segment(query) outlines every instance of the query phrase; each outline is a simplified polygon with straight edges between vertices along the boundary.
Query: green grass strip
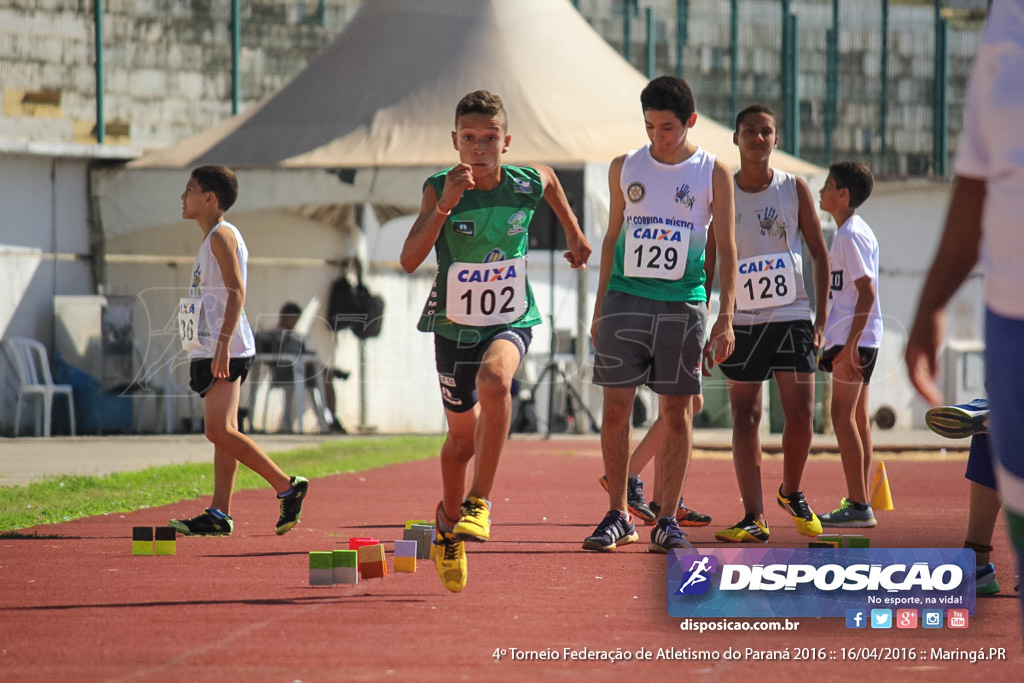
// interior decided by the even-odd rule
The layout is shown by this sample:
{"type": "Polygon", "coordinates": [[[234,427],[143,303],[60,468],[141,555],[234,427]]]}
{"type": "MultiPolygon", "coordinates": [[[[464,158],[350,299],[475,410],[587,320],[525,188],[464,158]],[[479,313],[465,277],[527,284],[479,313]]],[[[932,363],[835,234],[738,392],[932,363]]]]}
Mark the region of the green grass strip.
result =
{"type": "MultiPolygon", "coordinates": [[[[51,477],[23,486],[0,487],[0,532],[7,532],[86,517],[126,512],[165,505],[213,494],[212,447],[210,462],[163,466],[99,476],[65,476],[51,477]]],[[[302,475],[310,479],[429,458],[439,454],[443,436],[397,436],[364,438],[359,437],[321,443],[315,447],[276,452],[270,455],[286,473],[302,475]]],[[[266,481],[242,465],[238,471],[235,490],[266,488],[266,481]]]]}

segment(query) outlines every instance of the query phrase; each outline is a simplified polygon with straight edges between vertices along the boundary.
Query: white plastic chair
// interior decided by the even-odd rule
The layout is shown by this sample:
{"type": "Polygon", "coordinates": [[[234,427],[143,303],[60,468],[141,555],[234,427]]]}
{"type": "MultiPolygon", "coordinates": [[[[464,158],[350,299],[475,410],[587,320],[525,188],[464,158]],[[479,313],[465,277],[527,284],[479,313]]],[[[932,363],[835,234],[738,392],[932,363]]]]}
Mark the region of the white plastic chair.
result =
{"type": "Polygon", "coordinates": [[[51,437],[52,406],[55,395],[62,395],[66,397],[69,412],[71,436],[75,436],[75,421],[72,386],[67,384],[54,384],[50,369],[46,348],[40,342],[27,338],[12,338],[3,341],[3,349],[14,369],[13,379],[16,384],[17,398],[14,427],[14,435],[18,437],[23,399],[27,396],[35,402],[35,436],[51,437]]]}

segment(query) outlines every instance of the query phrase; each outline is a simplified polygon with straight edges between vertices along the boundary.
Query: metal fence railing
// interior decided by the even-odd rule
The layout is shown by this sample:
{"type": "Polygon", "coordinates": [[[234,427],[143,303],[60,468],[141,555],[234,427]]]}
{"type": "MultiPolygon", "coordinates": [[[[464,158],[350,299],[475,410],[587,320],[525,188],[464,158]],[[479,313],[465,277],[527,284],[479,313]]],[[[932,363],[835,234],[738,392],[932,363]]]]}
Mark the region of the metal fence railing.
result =
{"type": "MultiPolygon", "coordinates": [[[[783,148],[820,165],[839,158],[867,161],[879,176],[948,176],[961,125],[966,84],[989,0],[568,0],[606,40],[644,74],[680,74],[692,85],[700,112],[729,126],[738,108],[757,101],[778,111],[783,148]]],[[[164,3],[82,2],[77,11],[44,11],[49,2],[30,0],[0,9],[0,86],[3,90],[0,137],[89,142],[104,134],[106,143],[126,142],[145,147],[165,145],[199,132],[273,93],[312,61],[356,13],[363,0],[254,0],[208,3],[164,3]],[[102,50],[95,50],[96,8],[102,9],[102,50]],[[240,17],[236,32],[232,12],[240,17]]]]}
{"type": "Polygon", "coordinates": [[[572,0],[595,29],[640,71],[648,75],[673,74],[687,78],[702,113],[730,126],[737,110],[754,101],[769,105],[780,114],[781,142],[786,149],[820,165],[839,158],[867,161],[880,176],[948,175],[961,124],[966,83],[989,2],[985,0],[572,0]]]}

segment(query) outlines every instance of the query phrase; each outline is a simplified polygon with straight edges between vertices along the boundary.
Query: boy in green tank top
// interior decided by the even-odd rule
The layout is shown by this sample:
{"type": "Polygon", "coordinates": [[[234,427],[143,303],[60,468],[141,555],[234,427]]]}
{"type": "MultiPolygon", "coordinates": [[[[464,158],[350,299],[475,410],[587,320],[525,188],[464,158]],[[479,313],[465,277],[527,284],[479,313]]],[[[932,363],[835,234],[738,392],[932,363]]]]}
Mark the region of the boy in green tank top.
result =
{"type": "Polygon", "coordinates": [[[542,197],[547,200],[564,229],[568,250],[564,255],[572,268],[583,268],[592,252],[553,170],[548,166],[518,167],[500,164],[511,140],[501,98],[486,91],[477,91],[464,96],[457,106],[452,140],[461,163],[426,180],[419,213],[402,248],[401,265],[410,274],[436,249],[438,273],[417,327],[421,331],[434,333],[436,360],[448,431],[441,453],[443,497],[436,511],[437,537],[434,555],[436,570],[446,588],[457,593],[466,586],[467,570],[464,542],[490,539],[490,494],[498,464],[511,422],[511,382],[530,344],[531,328],[541,321],[526,275],[529,223],[542,197]],[[470,460],[475,464],[469,491],[464,490],[470,460]]]}

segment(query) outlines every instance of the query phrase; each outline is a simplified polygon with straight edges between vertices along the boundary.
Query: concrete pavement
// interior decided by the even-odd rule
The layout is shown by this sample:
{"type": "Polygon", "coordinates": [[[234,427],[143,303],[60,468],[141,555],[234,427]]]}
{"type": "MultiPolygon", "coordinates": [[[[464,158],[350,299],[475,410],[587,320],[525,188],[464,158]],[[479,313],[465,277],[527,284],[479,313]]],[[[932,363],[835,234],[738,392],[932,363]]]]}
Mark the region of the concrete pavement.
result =
{"type": "MultiPolygon", "coordinates": [[[[182,435],[100,436],[39,438],[30,437],[0,438],[0,486],[21,485],[47,476],[67,474],[100,475],[120,471],[140,470],[155,466],[191,462],[212,462],[212,447],[202,434],[182,435]]],[[[875,430],[873,434],[875,451],[897,452],[929,450],[963,451],[969,447],[969,439],[952,440],[941,437],[925,429],[917,430],[875,430]]],[[[326,441],[353,438],[334,434],[311,435],[251,434],[252,438],[268,453],[313,446],[326,441]]],[[[731,446],[731,429],[699,429],[694,431],[694,448],[702,450],[729,450],[731,446]]],[[[834,435],[816,435],[812,444],[812,452],[837,452],[834,435]]],[[[767,452],[781,452],[781,435],[762,433],[762,447],[767,452]]],[[[544,435],[515,434],[514,439],[539,439],[544,435]]],[[[554,434],[551,439],[579,439],[580,435],[554,434]]],[[[642,430],[634,430],[634,441],[642,437],[642,430]]],[[[592,436],[595,448],[599,450],[599,436],[592,436]]]]}
{"type": "MultiPolygon", "coordinates": [[[[68,474],[101,475],[114,472],[140,470],[155,466],[193,462],[212,462],[213,452],[212,446],[202,434],[184,435],[97,436],[39,438],[27,437],[0,439],[0,486],[21,485],[47,476],[68,474]]],[[[268,453],[302,447],[314,446],[323,441],[340,438],[336,435],[258,435],[250,435],[268,453]]]]}

